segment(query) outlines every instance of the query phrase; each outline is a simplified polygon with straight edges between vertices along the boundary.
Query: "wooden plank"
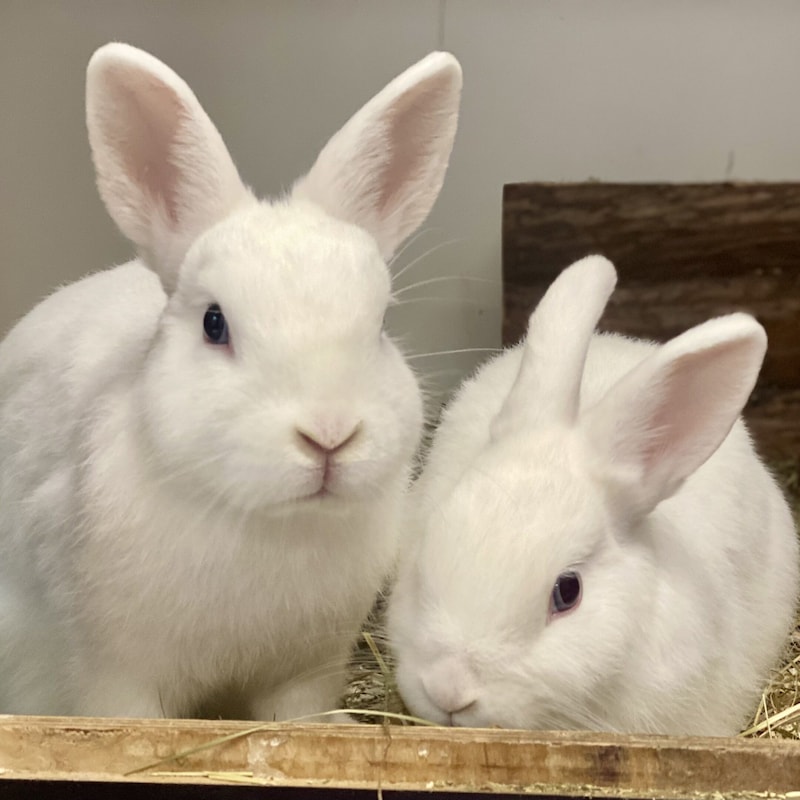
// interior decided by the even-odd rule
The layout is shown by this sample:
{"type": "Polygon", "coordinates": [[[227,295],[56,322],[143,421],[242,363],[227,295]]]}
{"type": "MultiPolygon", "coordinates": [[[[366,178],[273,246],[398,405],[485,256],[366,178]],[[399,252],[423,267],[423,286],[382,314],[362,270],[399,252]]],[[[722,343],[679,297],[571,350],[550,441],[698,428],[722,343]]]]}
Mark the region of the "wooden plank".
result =
{"type": "Polygon", "coordinates": [[[555,276],[569,263],[589,253],[603,253],[615,263],[621,280],[601,322],[601,328],[663,341],[708,318],[735,310],[750,310],[766,328],[770,343],[761,378],[747,415],[766,454],[776,458],[796,457],[800,451],[800,183],[764,184],[529,184],[506,185],[503,206],[504,343],[516,342],[524,332],[527,317],[555,276]]]}
{"type": "MultiPolygon", "coordinates": [[[[618,736],[609,734],[403,727],[269,724],[253,730],[252,723],[173,720],[147,721],[18,717],[0,717],[0,795],[19,781],[70,783],[209,785],[317,788],[319,798],[336,789],[501,794],[521,793],[553,797],[704,798],[768,792],[778,795],[800,789],[800,744],[793,742],[757,740],[618,736]],[[190,755],[153,766],[148,765],[234,734],[239,735],[190,755]]],[[[112,786],[108,796],[121,796],[112,786]]]]}

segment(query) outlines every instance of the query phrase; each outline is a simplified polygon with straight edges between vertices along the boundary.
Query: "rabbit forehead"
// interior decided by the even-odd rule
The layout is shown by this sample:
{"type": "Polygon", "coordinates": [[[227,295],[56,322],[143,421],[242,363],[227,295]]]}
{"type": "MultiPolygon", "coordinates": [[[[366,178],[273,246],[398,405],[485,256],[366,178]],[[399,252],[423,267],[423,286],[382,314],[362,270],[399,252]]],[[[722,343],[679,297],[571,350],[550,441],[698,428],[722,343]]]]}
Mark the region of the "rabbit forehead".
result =
{"type": "Polygon", "coordinates": [[[483,623],[512,629],[543,625],[553,583],[562,571],[585,564],[608,537],[608,519],[604,498],[582,469],[575,467],[562,438],[537,447],[538,459],[511,463],[504,452],[487,453],[467,470],[451,494],[428,516],[425,540],[426,584],[442,605],[455,610],[460,622],[472,628],[483,623]]]}
{"type": "Polygon", "coordinates": [[[201,236],[190,251],[182,270],[181,285],[194,282],[219,295],[219,303],[224,296],[245,298],[247,304],[278,317],[287,316],[346,313],[351,316],[361,311],[380,317],[388,300],[391,285],[389,272],[372,237],[357,226],[334,219],[312,205],[298,202],[262,202],[232,215],[201,236]]]}

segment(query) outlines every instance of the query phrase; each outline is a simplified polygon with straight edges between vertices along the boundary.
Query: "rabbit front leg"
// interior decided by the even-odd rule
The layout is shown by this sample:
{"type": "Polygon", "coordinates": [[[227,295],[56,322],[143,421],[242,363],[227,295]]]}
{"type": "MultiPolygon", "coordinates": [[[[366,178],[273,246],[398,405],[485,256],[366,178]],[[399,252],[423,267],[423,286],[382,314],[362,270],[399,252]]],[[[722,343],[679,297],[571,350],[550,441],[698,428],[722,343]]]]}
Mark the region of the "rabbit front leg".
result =
{"type": "Polygon", "coordinates": [[[253,690],[248,701],[254,719],[266,721],[297,720],[301,719],[305,722],[329,722],[344,723],[353,721],[345,712],[330,714],[325,713],[342,707],[342,697],[345,685],[346,661],[342,660],[340,667],[320,670],[312,668],[306,673],[293,678],[277,686],[263,686],[253,690]]]}
{"type": "Polygon", "coordinates": [[[84,716],[145,718],[154,719],[179,716],[178,712],[154,683],[122,671],[109,665],[99,669],[87,670],[82,681],[83,687],[76,705],[77,712],[84,716]]]}

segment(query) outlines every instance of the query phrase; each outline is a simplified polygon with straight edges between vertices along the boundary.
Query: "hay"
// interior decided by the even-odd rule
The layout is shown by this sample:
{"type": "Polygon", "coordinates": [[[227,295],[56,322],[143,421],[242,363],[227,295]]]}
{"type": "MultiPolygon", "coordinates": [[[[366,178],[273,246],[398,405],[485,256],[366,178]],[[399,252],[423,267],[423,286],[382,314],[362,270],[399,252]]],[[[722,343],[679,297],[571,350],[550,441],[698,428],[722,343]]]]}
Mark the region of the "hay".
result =
{"type": "MultiPolygon", "coordinates": [[[[363,711],[377,711],[376,715],[359,715],[359,721],[375,723],[388,720],[379,713],[407,714],[394,681],[391,656],[383,631],[383,613],[385,604],[382,599],[376,606],[366,627],[367,637],[357,644],[350,667],[350,680],[344,700],[345,708],[363,711]]],[[[754,718],[742,735],[750,737],[800,739],[800,611],[795,629],[790,637],[784,657],[764,693],[754,718]]],[[[784,489],[794,514],[796,526],[800,529],[800,457],[775,464],[775,473],[784,489]]]]}
{"type": "MultiPolygon", "coordinates": [[[[790,638],[782,661],[764,692],[760,705],[750,726],[743,732],[744,736],[767,738],[779,738],[800,739],[800,611],[799,609],[795,628],[790,638]]],[[[775,473],[784,489],[793,511],[796,527],[800,529],[800,457],[796,457],[774,465],[775,473]]]]}
{"type": "Polygon", "coordinates": [[[385,609],[385,598],[381,597],[372,612],[361,638],[357,644],[351,661],[349,681],[344,698],[344,706],[347,710],[366,711],[374,711],[375,715],[359,715],[357,721],[367,723],[381,723],[391,719],[380,714],[409,714],[400,696],[394,678],[394,663],[385,635],[384,613],[385,609]]]}

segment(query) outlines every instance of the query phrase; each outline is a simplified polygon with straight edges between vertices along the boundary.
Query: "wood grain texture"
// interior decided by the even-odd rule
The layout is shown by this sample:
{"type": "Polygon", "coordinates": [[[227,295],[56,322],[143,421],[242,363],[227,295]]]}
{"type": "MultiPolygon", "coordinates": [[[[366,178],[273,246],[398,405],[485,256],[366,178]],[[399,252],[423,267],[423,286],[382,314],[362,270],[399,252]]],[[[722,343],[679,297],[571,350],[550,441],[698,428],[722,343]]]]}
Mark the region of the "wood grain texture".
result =
{"type": "Polygon", "coordinates": [[[590,253],[602,253],[616,265],[620,281],[600,324],[600,328],[663,341],[713,316],[741,309],[753,313],[766,328],[770,344],[759,384],[746,414],[763,452],[773,458],[797,457],[800,452],[800,183],[767,184],[526,184],[508,184],[504,191],[503,211],[504,343],[516,342],[524,332],[528,315],[556,275],[568,264],[590,253]]]}
{"type": "MultiPolygon", "coordinates": [[[[498,794],[518,793],[564,797],[718,798],[758,792],[784,793],[800,788],[800,748],[797,743],[759,740],[638,737],[572,732],[545,733],[491,729],[406,728],[402,727],[268,724],[252,732],[252,723],[179,721],[142,721],[65,718],[7,717],[0,719],[0,795],[16,781],[88,782],[213,785],[316,788],[313,796],[323,797],[334,789],[425,791],[498,794]],[[233,734],[240,736],[185,757],[132,773],[155,762],[233,734]]],[[[108,797],[118,796],[112,785],[108,797]]]]}

